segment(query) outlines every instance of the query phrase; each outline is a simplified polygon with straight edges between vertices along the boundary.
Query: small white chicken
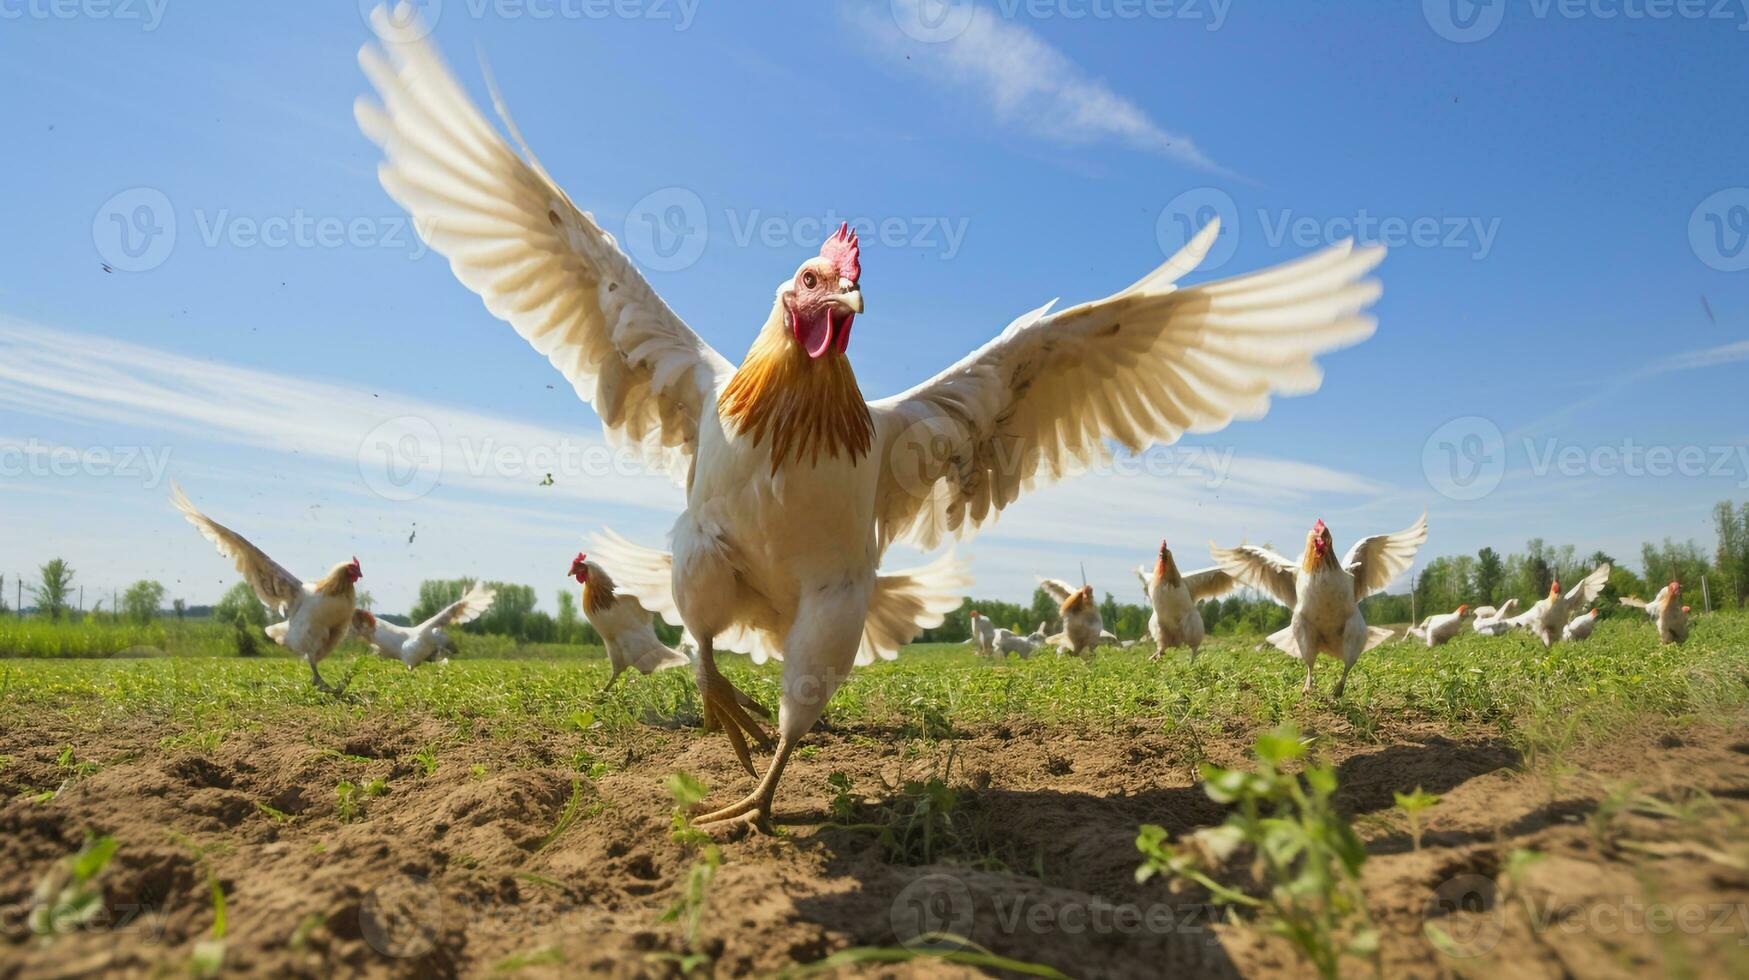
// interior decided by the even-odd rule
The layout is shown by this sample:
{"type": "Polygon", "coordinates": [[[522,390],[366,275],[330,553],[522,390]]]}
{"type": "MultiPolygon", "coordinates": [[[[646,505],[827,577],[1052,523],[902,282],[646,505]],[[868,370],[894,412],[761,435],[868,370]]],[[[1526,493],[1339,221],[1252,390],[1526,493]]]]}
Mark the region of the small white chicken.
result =
{"type": "Polygon", "coordinates": [[[377,654],[386,658],[400,660],[410,670],[429,660],[445,665],[454,646],[446,627],[464,624],[472,621],[487,612],[495,600],[496,591],[477,582],[466,594],[419,625],[404,627],[383,621],[366,610],[356,609],[353,616],[353,632],[368,643],[377,654]]]}
{"type": "Polygon", "coordinates": [[[1031,636],[1022,636],[1004,628],[994,629],[993,647],[1001,655],[1012,653],[1019,655],[1023,659],[1028,659],[1037,650],[1040,643],[1031,636]]]}
{"type": "Polygon", "coordinates": [[[1452,613],[1429,616],[1418,626],[1411,626],[1406,635],[1424,641],[1429,648],[1444,644],[1456,636],[1462,629],[1471,611],[1467,604],[1462,604],[1452,613]]]}
{"type": "Polygon", "coordinates": [[[1152,610],[1147,630],[1156,647],[1150,661],[1159,661],[1170,647],[1188,647],[1192,663],[1205,637],[1204,623],[1196,603],[1201,600],[1216,598],[1232,590],[1237,584],[1233,577],[1217,566],[1185,574],[1179,572],[1167,542],[1162,540],[1152,574],[1139,565],[1136,570],[1152,610]]]}
{"type": "Polygon", "coordinates": [[[283,620],[264,628],[270,639],[301,656],[309,666],[315,687],[330,694],[334,690],[325,682],[316,666],[342,642],[352,628],[355,605],[355,583],[362,578],[362,568],[356,556],[349,562],[336,564],[318,582],[306,584],[279,565],[242,536],[200,513],[179,487],[173,484],[171,502],[217,549],[221,556],[232,559],[263,605],[283,620]]]}
{"type": "Polygon", "coordinates": [[[1622,604],[1642,609],[1647,613],[1657,627],[1661,643],[1680,644],[1687,639],[1690,607],[1680,604],[1681,584],[1674,580],[1658,592],[1650,603],[1636,597],[1623,597],[1622,604]]]}
{"type": "Polygon", "coordinates": [[[1063,630],[1046,641],[1051,645],[1067,649],[1077,657],[1093,649],[1111,635],[1105,631],[1098,605],[1093,599],[1093,588],[1088,584],[1076,590],[1062,580],[1039,578],[1042,588],[1058,602],[1063,620],[1063,630]]]}
{"type": "Polygon", "coordinates": [[[1509,621],[1511,625],[1529,630],[1548,648],[1561,638],[1565,626],[1575,613],[1592,605],[1606,583],[1611,571],[1611,564],[1603,563],[1571,589],[1563,594],[1558,578],[1552,581],[1548,595],[1522,614],[1509,621]]]}
{"type": "Polygon", "coordinates": [[[1497,608],[1493,606],[1482,606],[1475,609],[1471,628],[1478,634],[1490,636],[1501,636],[1512,628],[1511,620],[1516,614],[1519,607],[1518,601],[1515,597],[1507,600],[1497,608]]]}
{"type": "MultiPolygon", "coordinates": [[[[582,606],[585,617],[601,636],[612,666],[612,674],[602,689],[602,693],[609,691],[627,668],[634,668],[646,676],[664,669],[690,665],[691,658],[661,642],[653,628],[653,616],[633,595],[616,593],[614,581],[600,565],[579,551],[568,572],[583,586],[582,606]]],[[[765,709],[748,699],[741,699],[740,704],[766,715],[765,709]]]]}
{"type": "Polygon", "coordinates": [[[997,629],[987,617],[982,616],[978,610],[974,609],[969,612],[969,624],[972,635],[971,641],[975,643],[981,654],[990,655],[994,650],[994,641],[997,629]]]}
{"type": "Polygon", "coordinates": [[[1577,617],[1567,623],[1563,630],[1563,641],[1582,641],[1587,639],[1592,635],[1597,619],[1597,611],[1594,607],[1587,612],[1577,617]]]}
{"type": "Polygon", "coordinates": [[[1266,548],[1244,545],[1231,549],[1210,548],[1216,563],[1241,583],[1262,590],[1294,611],[1288,627],[1268,636],[1268,642],[1304,662],[1307,671],[1302,693],[1312,693],[1314,668],[1319,652],[1342,660],[1345,667],[1332,695],[1341,698],[1347,677],[1359,655],[1393,636],[1391,630],[1368,626],[1358,606],[1361,599],[1381,590],[1397,575],[1409,567],[1428,534],[1425,512],[1414,525],[1393,534],[1377,535],[1359,540],[1338,565],[1334,556],[1331,533],[1321,519],[1308,532],[1305,550],[1298,564],[1266,548]]]}

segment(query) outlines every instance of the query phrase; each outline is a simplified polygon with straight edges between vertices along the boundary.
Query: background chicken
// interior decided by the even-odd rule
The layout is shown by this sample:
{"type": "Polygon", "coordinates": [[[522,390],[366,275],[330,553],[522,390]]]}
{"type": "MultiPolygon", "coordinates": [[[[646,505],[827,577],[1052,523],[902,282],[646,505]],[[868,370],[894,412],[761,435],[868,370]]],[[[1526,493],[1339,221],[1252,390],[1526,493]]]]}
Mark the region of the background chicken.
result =
{"type": "Polygon", "coordinates": [[[1059,603],[1063,626],[1061,631],[1046,640],[1048,644],[1067,649],[1077,657],[1095,648],[1107,637],[1114,639],[1104,628],[1102,616],[1090,585],[1077,589],[1060,580],[1040,578],[1041,587],[1059,603]]]}
{"type": "MultiPolygon", "coordinates": [[[[580,552],[572,562],[569,572],[582,587],[582,607],[585,617],[601,636],[612,667],[612,674],[602,689],[603,694],[611,689],[626,669],[634,668],[646,676],[660,670],[691,664],[691,658],[661,642],[654,630],[653,617],[634,596],[617,594],[613,580],[601,566],[580,552]]],[[[765,710],[747,699],[741,704],[763,714],[765,710]]]]}
{"type": "Polygon", "coordinates": [[[1622,604],[1643,609],[1653,621],[1658,631],[1661,642],[1679,644],[1687,640],[1689,607],[1680,604],[1681,584],[1673,580],[1658,593],[1650,603],[1637,597],[1625,597],[1621,599],[1622,604]]]}
{"type": "Polygon", "coordinates": [[[999,628],[994,631],[993,647],[1000,656],[1012,653],[1019,655],[1023,659],[1028,659],[1045,642],[1039,634],[1024,636],[1015,633],[1005,628],[999,628]]]}
{"type": "Polygon", "coordinates": [[[995,635],[997,631],[996,627],[985,617],[981,615],[979,611],[974,609],[969,612],[969,623],[972,640],[982,654],[989,654],[993,652],[995,635]]]}
{"type": "MultiPolygon", "coordinates": [[[[785,763],[861,653],[868,632],[909,639],[933,609],[882,607],[877,569],[889,544],[903,539],[925,550],[986,525],[1026,489],[1049,482],[1074,464],[1104,461],[1113,443],[1131,451],[1264,413],[1274,392],[1309,393],[1322,381],[1313,355],[1367,338],[1375,325],[1360,313],[1379,293],[1364,278],[1383,253],[1343,244],[1273,270],[1188,288],[1176,284],[1203,259],[1219,231],[1212,223],[1166,263],[1115,295],[1053,313],[1054,301],[1019,317],[993,341],[909,392],[873,403],[864,401],[847,355],[853,324],[864,310],[858,237],[843,227],[777,287],[765,321],[738,367],[715,352],[668,308],[605,232],[561,191],[532,156],[518,156],[475,109],[425,39],[362,50],[360,63],[383,102],[354,107],[361,129],[384,150],[379,178],[461,280],[548,359],[599,412],[608,439],[632,447],[686,488],[686,508],[672,529],[671,601],[699,646],[696,674],[707,719],[718,719],[741,757],[757,731],[712,659],[718,642],[785,657],[778,745],[765,775],[745,798],[695,819],[765,824],[785,763]]],[[[379,7],[372,19],[384,37],[423,33],[391,30],[390,13],[379,7]]]]}
{"type": "Polygon", "coordinates": [[[1296,563],[1268,549],[1245,545],[1230,549],[1210,548],[1218,565],[1242,583],[1261,590],[1293,610],[1290,626],[1268,637],[1268,642],[1305,662],[1306,670],[1303,693],[1312,693],[1315,660],[1320,652],[1342,660],[1345,667],[1332,695],[1341,698],[1348,674],[1360,654],[1393,636],[1390,630],[1368,626],[1359,608],[1360,600],[1383,589],[1391,579],[1409,567],[1428,533],[1425,513],[1414,525],[1393,534],[1371,536],[1357,542],[1338,565],[1334,557],[1332,535],[1321,519],[1310,530],[1301,560],[1296,563]]]}
{"type": "Polygon", "coordinates": [[[1575,613],[1591,606],[1607,582],[1612,567],[1608,562],[1600,565],[1570,590],[1563,594],[1558,578],[1552,582],[1548,595],[1522,614],[1510,620],[1512,626],[1529,630],[1548,648],[1561,638],[1566,624],[1575,613]]]}
{"type": "Polygon", "coordinates": [[[1217,566],[1186,574],[1180,574],[1166,541],[1161,541],[1155,567],[1151,573],[1138,565],[1137,573],[1152,608],[1148,629],[1156,649],[1150,660],[1161,660],[1168,648],[1183,646],[1190,648],[1192,663],[1204,638],[1204,623],[1196,602],[1224,595],[1236,586],[1235,579],[1217,566]]]}
{"type": "Polygon", "coordinates": [[[333,690],[323,679],[317,667],[347,635],[352,626],[355,603],[355,583],[362,578],[362,568],[357,558],[335,565],[317,582],[306,584],[277,564],[248,540],[198,511],[179,487],[173,484],[171,502],[217,549],[221,556],[232,559],[261,602],[283,621],[266,626],[265,632],[273,641],[300,655],[310,667],[314,685],[325,692],[333,690]]]}
{"type": "Polygon", "coordinates": [[[415,626],[405,627],[384,621],[362,609],[354,610],[353,632],[368,642],[374,651],[383,657],[401,660],[410,670],[431,659],[445,664],[454,642],[444,628],[470,622],[487,612],[495,600],[497,592],[477,582],[467,593],[422,623],[415,626]]]}
{"type": "Polygon", "coordinates": [[[1563,639],[1567,641],[1582,641],[1590,638],[1596,623],[1598,614],[1595,607],[1585,613],[1576,617],[1567,623],[1563,630],[1563,639]]]}
{"type": "Polygon", "coordinates": [[[1452,613],[1429,616],[1418,626],[1410,627],[1406,635],[1424,641],[1429,648],[1446,643],[1460,632],[1470,612],[1470,607],[1466,604],[1460,604],[1458,608],[1452,613]]]}
{"type": "Polygon", "coordinates": [[[1489,606],[1480,606],[1475,609],[1471,628],[1478,634],[1498,637],[1513,628],[1511,620],[1517,613],[1519,606],[1519,600],[1515,597],[1507,600],[1499,607],[1489,606]]]}

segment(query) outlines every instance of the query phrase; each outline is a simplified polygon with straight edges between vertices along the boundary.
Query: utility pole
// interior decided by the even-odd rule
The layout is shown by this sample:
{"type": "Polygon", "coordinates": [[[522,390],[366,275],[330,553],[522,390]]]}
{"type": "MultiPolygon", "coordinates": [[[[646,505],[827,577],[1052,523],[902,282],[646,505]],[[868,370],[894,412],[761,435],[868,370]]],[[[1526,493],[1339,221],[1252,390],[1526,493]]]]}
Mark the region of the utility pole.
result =
{"type": "Polygon", "coordinates": [[[1701,581],[1703,595],[1704,611],[1710,614],[1711,610],[1710,605],[1710,593],[1707,579],[1703,574],[1701,581]]]}

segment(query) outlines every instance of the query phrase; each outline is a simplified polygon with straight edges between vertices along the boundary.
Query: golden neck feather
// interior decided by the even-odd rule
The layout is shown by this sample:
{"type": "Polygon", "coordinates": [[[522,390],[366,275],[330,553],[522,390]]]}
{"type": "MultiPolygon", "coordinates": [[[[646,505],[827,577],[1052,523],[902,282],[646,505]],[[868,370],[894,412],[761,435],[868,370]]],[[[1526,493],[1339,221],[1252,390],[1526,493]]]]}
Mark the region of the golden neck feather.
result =
{"type": "Polygon", "coordinates": [[[592,572],[583,586],[583,604],[586,611],[592,614],[610,608],[617,601],[612,579],[605,572],[592,572]]]}
{"type": "Polygon", "coordinates": [[[811,360],[789,334],[781,299],[742,363],[718,399],[718,413],[724,421],[733,424],[738,433],[768,445],[773,475],[788,460],[815,465],[823,452],[828,459],[844,454],[853,461],[871,452],[873,421],[846,356],[835,351],[811,360]]]}
{"type": "Polygon", "coordinates": [[[352,598],[355,594],[354,583],[349,574],[350,564],[340,564],[331,569],[329,573],[314,586],[321,595],[336,598],[352,598]]]}

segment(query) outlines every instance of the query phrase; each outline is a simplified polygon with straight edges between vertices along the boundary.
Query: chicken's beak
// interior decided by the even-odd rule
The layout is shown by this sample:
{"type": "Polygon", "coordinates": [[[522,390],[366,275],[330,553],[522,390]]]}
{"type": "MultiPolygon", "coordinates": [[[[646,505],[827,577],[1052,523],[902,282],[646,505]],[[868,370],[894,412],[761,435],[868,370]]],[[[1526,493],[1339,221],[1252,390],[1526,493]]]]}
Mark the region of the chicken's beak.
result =
{"type": "Polygon", "coordinates": [[[849,279],[841,278],[839,282],[839,291],[833,298],[843,311],[854,314],[861,314],[864,309],[863,300],[859,285],[849,279]]]}

